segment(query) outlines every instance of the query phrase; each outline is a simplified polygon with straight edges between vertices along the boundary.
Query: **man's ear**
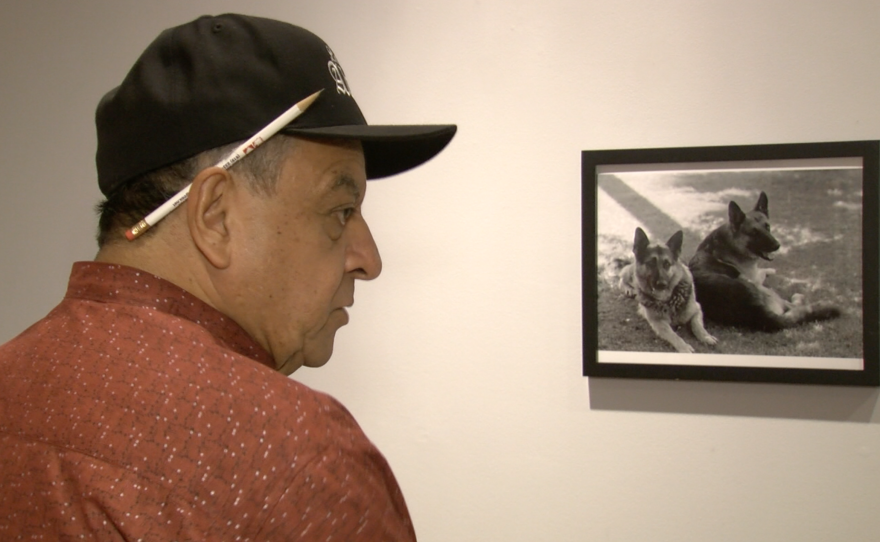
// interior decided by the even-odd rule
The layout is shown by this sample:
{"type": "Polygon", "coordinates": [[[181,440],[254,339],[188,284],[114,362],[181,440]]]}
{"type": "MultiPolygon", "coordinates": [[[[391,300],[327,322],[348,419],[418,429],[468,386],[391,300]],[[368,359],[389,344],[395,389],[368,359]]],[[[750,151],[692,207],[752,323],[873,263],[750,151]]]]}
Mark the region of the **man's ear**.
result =
{"type": "Polygon", "coordinates": [[[206,259],[217,269],[226,269],[231,262],[230,245],[230,237],[228,229],[228,207],[231,203],[231,190],[233,181],[228,171],[219,167],[210,167],[201,171],[194,179],[191,185],[187,202],[187,225],[194,243],[206,259]]]}

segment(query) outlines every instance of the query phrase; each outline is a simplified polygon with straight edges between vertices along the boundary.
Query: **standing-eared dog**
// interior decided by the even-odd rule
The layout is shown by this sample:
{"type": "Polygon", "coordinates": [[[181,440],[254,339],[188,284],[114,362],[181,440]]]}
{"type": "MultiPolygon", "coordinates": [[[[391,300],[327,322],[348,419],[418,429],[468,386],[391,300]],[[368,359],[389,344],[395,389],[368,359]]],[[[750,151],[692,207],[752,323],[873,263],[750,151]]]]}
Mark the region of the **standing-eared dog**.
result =
{"type": "Polygon", "coordinates": [[[771,233],[767,195],[762,191],[754,209],[745,213],[733,200],[729,203],[728,222],[713,231],[701,242],[689,264],[696,290],[696,296],[707,319],[721,324],[772,332],[810,322],[834,318],[841,314],[838,308],[824,303],[804,304],[802,295],[796,294],[787,302],[776,292],[763,284],[767,276],[776,273],[775,269],[757,267],[760,260],[772,261],[771,254],[780,248],[780,244],[771,233]]]}
{"type": "Polygon", "coordinates": [[[672,325],[689,324],[695,337],[705,344],[714,345],[718,340],[705,330],[701,308],[695,297],[692,277],[688,269],[679,259],[681,252],[683,237],[682,231],[675,232],[665,245],[650,242],[642,228],[636,228],[633,250],[636,259],[621,270],[620,286],[627,295],[636,297],[639,303],[638,312],[648,323],[656,335],[668,342],[679,352],[693,353],[694,349],[673,331],[672,325]]]}

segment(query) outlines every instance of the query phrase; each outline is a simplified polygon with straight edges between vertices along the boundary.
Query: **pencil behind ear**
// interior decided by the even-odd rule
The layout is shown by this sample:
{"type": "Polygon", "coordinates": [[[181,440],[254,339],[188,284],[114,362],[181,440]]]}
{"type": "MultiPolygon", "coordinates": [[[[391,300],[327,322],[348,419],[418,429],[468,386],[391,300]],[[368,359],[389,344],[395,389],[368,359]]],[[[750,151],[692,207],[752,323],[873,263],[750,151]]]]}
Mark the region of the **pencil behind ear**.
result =
{"type": "Polygon", "coordinates": [[[200,172],[193,180],[186,205],[188,229],[195,245],[210,264],[219,269],[226,269],[231,261],[229,232],[227,223],[230,200],[229,193],[232,182],[229,172],[220,167],[210,167],[200,172]]]}

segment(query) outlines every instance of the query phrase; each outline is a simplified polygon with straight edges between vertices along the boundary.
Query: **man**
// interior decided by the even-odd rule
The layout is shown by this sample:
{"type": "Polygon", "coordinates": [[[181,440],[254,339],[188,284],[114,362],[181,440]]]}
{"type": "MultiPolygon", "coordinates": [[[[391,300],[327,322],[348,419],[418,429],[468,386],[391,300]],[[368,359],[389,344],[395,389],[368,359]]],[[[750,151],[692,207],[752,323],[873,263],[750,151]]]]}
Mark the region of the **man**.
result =
{"type": "Polygon", "coordinates": [[[330,358],[336,331],[347,322],[356,280],[373,280],[382,271],[378,251],[361,211],[368,179],[395,174],[424,163],[442,150],[454,135],[455,126],[367,126],[336,56],[318,36],[282,22],[236,15],[203,18],[163,32],[144,52],[121,84],[102,99],[96,114],[98,181],[107,201],[101,203],[97,261],[75,263],[65,299],[48,316],[0,348],[0,539],[185,540],[408,540],[416,538],[404,500],[388,465],[340,403],[285,377],[301,366],[320,366],[330,358]],[[300,116],[229,169],[214,165],[295,103],[320,90],[321,94],[300,116]],[[188,200],[143,235],[128,241],[128,229],[189,184],[188,200]]]}

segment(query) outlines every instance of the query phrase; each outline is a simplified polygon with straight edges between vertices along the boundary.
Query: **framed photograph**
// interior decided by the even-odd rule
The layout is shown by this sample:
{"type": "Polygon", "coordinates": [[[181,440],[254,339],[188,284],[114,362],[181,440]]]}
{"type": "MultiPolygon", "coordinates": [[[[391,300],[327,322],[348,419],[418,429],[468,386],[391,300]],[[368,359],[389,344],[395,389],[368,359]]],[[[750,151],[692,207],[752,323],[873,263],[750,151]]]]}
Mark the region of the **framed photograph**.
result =
{"type": "Polygon", "coordinates": [[[582,151],[583,375],[593,377],[640,378],[880,386],[878,291],[880,141],[860,141],[763,145],[582,151]]]}

